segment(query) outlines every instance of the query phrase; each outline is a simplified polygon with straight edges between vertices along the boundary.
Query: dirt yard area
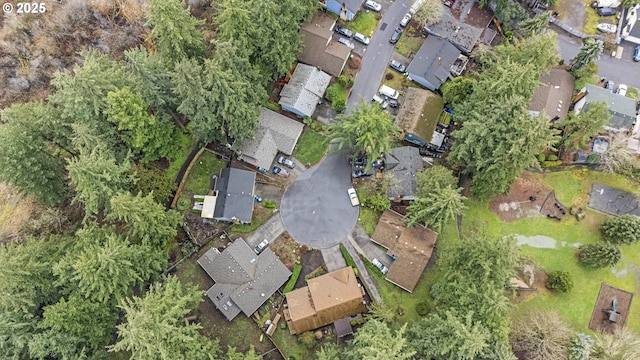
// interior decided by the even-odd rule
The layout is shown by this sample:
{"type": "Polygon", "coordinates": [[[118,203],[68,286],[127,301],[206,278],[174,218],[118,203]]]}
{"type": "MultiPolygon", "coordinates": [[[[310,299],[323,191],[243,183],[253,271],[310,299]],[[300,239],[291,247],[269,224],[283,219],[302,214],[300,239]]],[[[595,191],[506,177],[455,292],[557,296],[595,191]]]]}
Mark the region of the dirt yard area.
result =
{"type": "Polygon", "coordinates": [[[270,247],[272,251],[276,254],[289,270],[293,270],[294,265],[308,250],[308,246],[300,244],[296,241],[286,232],[279,236],[270,247]]]}
{"type": "Polygon", "coordinates": [[[551,191],[525,171],[512,185],[509,194],[497,196],[489,202],[489,209],[493,212],[497,214],[501,221],[508,222],[528,217],[536,216],[540,216],[540,211],[546,198],[551,191]],[[536,197],[535,201],[530,200],[531,195],[536,197]]]}
{"type": "Polygon", "coordinates": [[[35,200],[32,196],[23,196],[10,186],[4,183],[0,183],[0,242],[6,241],[19,232],[22,226],[25,222],[29,221],[33,214],[39,212],[35,200]]]}
{"type": "Polygon", "coordinates": [[[578,30],[583,31],[585,23],[586,15],[586,6],[584,0],[557,0],[556,5],[551,8],[559,14],[558,19],[567,24],[573,28],[578,30]]]}
{"type": "Polygon", "coordinates": [[[631,307],[631,302],[634,294],[608,285],[603,282],[600,289],[593,311],[589,324],[589,328],[593,330],[611,334],[616,330],[624,327],[631,307]],[[614,299],[616,302],[616,308],[617,314],[610,317],[612,311],[614,299]],[[614,317],[618,318],[614,321],[610,321],[614,317]]]}

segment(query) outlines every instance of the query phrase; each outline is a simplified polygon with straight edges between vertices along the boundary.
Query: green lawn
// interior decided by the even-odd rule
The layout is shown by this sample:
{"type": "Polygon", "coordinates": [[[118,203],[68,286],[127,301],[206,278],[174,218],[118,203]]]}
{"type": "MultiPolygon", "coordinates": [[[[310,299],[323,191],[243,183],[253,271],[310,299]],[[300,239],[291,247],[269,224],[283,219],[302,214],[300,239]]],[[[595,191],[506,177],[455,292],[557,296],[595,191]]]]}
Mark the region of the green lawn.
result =
{"type": "Polygon", "coordinates": [[[637,89],[633,87],[628,87],[628,90],[626,94],[626,97],[628,97],[636,101],[638,100],[638,89],[637,89]]]}
{"type": "Polygon", "coordinates": [[[359,213],[358,222],[364,229],[369,236],[372,236],[379,219],[381,215],[381,213],[374,210],[368,207],[360,207],[359,213]]]}
{"type": "Polygon", "coordinates": [[[177,150],[173,155],[173,158],[170,159],[169,166],[165,172],[165,176],[173,182],[176,181],[176,178],[181,168],[186,160],[193,149],[194,143],[189,135],[183,133],[179,133],[177,141],[178,145],[177,150]]]}
{"type": "Polygon", "coordinates": [[[417,53],[425,39],[421,37],[416,37],[408,36],[405,31],[401,36],[396,46],[395,51],[401,55],[407,57],[412,53],[417,53]]]}
{"type": "Polygon", "coordinates": [[[222,168],[226,167],[227,163],[223,160],[217,158],[216,155],[208,151],[204,151],[197,160],[190,173],[184,188],[186,191],[192,194],[198,194],[203,195],[207,194],[210,188],[210,178],[212,174],[218,174],[222,168]]]}
{"type": "Polygon", "coordinates": [[[376,18],[376,13],[371,11],[367,12],[360,11],[354,20],[346,24],[349,29],[355,32],[357,32],[369,37],[372,36],[377,26],[378,22],[376,18]]]}
{"type": "MultiPolygon", "coordinates": [[[[628,270],[629,275],[616,277],[611,269],[587,270],[578,264],[575,256],[577,244],[587,244],[601,241],[599,225],[607,216],[587,209],[587,218],[579,223],[575,218],[566,219],[561,222],[550,221],[542,217],[527,218],[507,223],[501,222],[496,215],[488,210],[488,203],[472,199],[467,202],[469,207],[464,216],[463,227],[465,232],[480,231],[493,236],[516,234],[527,236],[541,235],[550,237],[558,241],[555,249],[536,248],[524,245],[521,248],[523,256],[531,259],[537,264],[547,271],[566,270],[572,274],[575,286],[570,293],[553,295],[544,289],[538,289],[539,295],[516,306],[514,310],[515,316],[532,309],[556,309],[566,321],[579,331],[586,331],[601,281],[636,293],[640,290],[635,280],[638,274],[634,274],[635,264],[640,264],[640,253],[637,246],[623,246],[623,261],[615,267],[616,271],[628,270]]],[[[569,171],[553,173],[532,175],[550,188],[555,190],[559,200],[567,206],[575,204],[585,208],[591,186],[596,181],[625,190],[632,190],[638,186],[621,176],[591,171],[569,171]]],[[[640,330],[640,304],[634,301],[627,325],[636,331],[640,330]]]]}
{"type": "Polygon", "coordinates": [[[306,165],[307,163],[314,164],[318,163],[325,155],[330,139],[324,135],[307,128],[298,141],[294,155],[299,161],[306,165]]]}
{"type": "Polygon", "coordinates": [[[345,104],[348,94],[347,89],[343,88],[341,84],[337,82],[332,85],[328,87],[325,93],[325,97],[331,102],[331,107],[336,110],[335,105],[339,103],[345,104]]]}
{"type": "MultiPolygon", "coordinates": [[[[314,351],[310,351],[306,346],[297,341],[297,337],[289,333],[288,329],[282,329],[279,324],[271,339],[277,344],[277,345],[287,359],[309,359],[313,358],[314,351]]],[[[280,323],[284,323],[283,319],[280,323]]]]}

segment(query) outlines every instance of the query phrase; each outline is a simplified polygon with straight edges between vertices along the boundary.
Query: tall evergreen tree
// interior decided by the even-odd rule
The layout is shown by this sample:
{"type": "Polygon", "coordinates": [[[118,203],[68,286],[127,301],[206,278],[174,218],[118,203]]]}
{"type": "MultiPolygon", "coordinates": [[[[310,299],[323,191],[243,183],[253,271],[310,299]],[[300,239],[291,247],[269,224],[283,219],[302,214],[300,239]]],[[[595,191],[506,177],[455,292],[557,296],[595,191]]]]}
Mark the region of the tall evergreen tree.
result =
{"type": "Polygon", "coordinates": [[[111,207],[107,219],[123,221],[129,228],[128,235],[135,241],[147,246],[158,249],[167,249],[168,244],[177,234],[177,226],[182,222],[182,216],[173,210],[165,211],[164,207],[155,201],[152,194],[145,196],[141,194],[134,196],[129,193],[121,193],[110,199],[111,207]]]}
{"type": "Polygon", "coordinates": [[[167,63],[171,65],[185,58],[191,58],[200,59],[204,54],[204,37],[202,33],[198,28],[204,24],[204,20],[200,20],[191,16],[189,9],[184,7],[181,1],[177,0],[150,0],[149,3],[150,8],[147,14],[147,25],[152,27],[150,35],[156,46],[167,63]]]}
{"type": "Polygon", "coordinates": [[[602,225],[602,229],[607,241],[618,244],[631,244],[640,241],[640,216],[625,214],[627,215],[623,215],[607,218],[602,225]]]}
{"type": "Polygon", "coordinates": [[[115,345],[109,347],[109,351],[129,351],[133,360],[160,359],[192,359],[196,360],[205,359],[214,360],[219,352],[218,344],[206,338],[199,334],[200,325],[186,323],[183,318],[202,301],[202,292],[194,285],[180,283],[176,277],[170,275],[163,282],[152,285],[149,291],[142,297],[134,297],[130,299],[124,299],[121,306],[125,314],[126,322],[118,326],[118,340],[115,345]]]}
{"type": "Polygon", "coordinates": [[[411,359],[416,352],[408,348],[407,340],[404,335],[406,330],[406,324],[396,331],[393,330],[386,324],[377,320],[368,320],[356,333],[349,349],[346,354],[346,359],[363,360],[374,360],[381,359],[398,360],[411,359]]]}
{"type": "Polygon", "coordinates": [[[559,125],[564,128],[565,136],[563,143],[566,148],[573,151],[584,148],[593,136],[598,134],[608,122],[611,116],[609,112],[607,102],[592,102],[586,110],[577,115],[570,113],[559,125]]]}
{"type": "Polygon", "coordinates": [[[127,160],[121,164],[117,163],[114,157],[110,152],[99,147],[93,149],[90,153],[83,152],[76,158],[68,160],[67,170],[68,170],[70,181],[76,192],[75,201],[79,201],[84,205],[85,213],[85,219],[92,215],[96,214],[105,206],[109,205],[109,201],[116,193],[130,189],[132,179],[129,173],[130,165],[129,161],[127,160]]]}
{"type": "Polygon", "coordinates": [[[603,51],[604,47],[602,40],[598,40],[591,38],[586,38],[583,44],[580,49],[579,53],[570,61],[571,69],[574,72],[591,62],[599,59],[600,55],[603,51]]]}
{"type": "Polygon", "coordinates": [[[156,53],[148,53],[146,49],[141,47],[125,50],[124,55],[126,60],[125,65],[127,73],[131,75],[136,85],[135,89],[139,91],[150,106],[156,110],[163,109],[175,110],[177,106],[175,97],[172,91],[171,77],[174,66],[168,67],[162,61],[162,57],[156,53]]]}
{"type": "Polygon", "coordinates": [[[547,11],[536,15],[532,18],[527,19],[522,21],[518,24],[518,29],[522,32],[524,36],[528,37],[532,36],[536,36],[544,32],[549,25],[551,13],[547,11]]]}
{"type": "Polygon", "coordinates": [[[435,189],[428,195],[424,197],[418,197],[410,204],[407,210],[407,223],[410,227],[417,223],[421,223],[440,232],[445,225],[463,213],[466,208],[463,202],[467,199],[461,193],[462,188],[455,188],[451,186],[444,187],[446,188],[435,189]]]}
{"type": "Polygon", "coordinates": [[[107,120],[116,124],[123,140],[132,151],[141,154],[142,162],[148,162],[169,156],[175,151],[176,130],[172,123],[158,116],[150,115],[148,111],[148,106],[141,95],[127,87],[108,93],[106,100],[107,104],[105,111],[107,120]]]}
{"type": "Polygon", "coordinates": [[[479,358],[484,349],[491,346],[490,341],[491,333],[481,323],[472,320],[471,312],[460,318],[445,310],[444,315],[432,314],[409,327],[407,335],[411,349],[415,350],[417,355],[421,358],[427,359],[474,360],[479,358]]]}

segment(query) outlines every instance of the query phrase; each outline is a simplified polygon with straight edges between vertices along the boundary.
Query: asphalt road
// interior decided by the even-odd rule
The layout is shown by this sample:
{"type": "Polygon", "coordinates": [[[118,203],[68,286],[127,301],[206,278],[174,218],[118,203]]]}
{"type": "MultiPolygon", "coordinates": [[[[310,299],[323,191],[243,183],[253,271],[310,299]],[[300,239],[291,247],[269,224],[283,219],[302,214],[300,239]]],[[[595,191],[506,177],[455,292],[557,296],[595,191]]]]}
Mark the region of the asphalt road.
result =
{"type": "Polygon", "coordinates": [[[324,249],[336,245],[346,237],[356,223],[358,216],[358,207],[352,207],[346,190],[351,187],[350,172],[351,168],[345,155],[340,153],[331,153],[318,165],[311,168],[299,175],[294,183],[285,191],[281,203],[281,214],[282,220],[289,234],[298,242],[314,248],[324,249]]]}
{"type": "MultiPolygon", "coordinates": [[[[640,63],[636,63],[632,61],[634,46],[623,41],[621,45],[624,48],[621,59],[617,59],[607,54],[602,54],[600,58],[597,62],[599,69],[598,75],[613,81],[616,85],[623,83],[636,88],[640,88],[640,63]]],[[[565,34],[559,33],[558,39],[561,56],[567,62],[571,60],[579,51],[581,45],[580,40],[569,36],[565,34]]]]}
{"type": "Polygon", "coordinates": [[[407,13],[413,1],[409,0],[396,0],[392,2],[385,0],[379,1],[383,6],[382,13],[383,17],[372,37],[370,43],[367,47],[361,65],[360,70],[355,80],[349,97],[347,101],[347,113],[363,100],[370,101],[373,96],[377,91],[386,67],[387,67],[394,49],[394,45],[389,43],[389,39],[405,13],[407,13]]]}

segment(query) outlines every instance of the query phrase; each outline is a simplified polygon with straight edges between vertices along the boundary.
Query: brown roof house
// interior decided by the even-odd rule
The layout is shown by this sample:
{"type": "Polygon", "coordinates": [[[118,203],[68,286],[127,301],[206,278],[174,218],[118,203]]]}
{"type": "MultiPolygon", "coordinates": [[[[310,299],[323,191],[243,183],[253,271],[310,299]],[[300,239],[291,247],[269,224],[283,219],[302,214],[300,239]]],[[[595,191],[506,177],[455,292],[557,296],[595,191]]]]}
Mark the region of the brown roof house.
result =
{"type": "Polygon", "coordinates": [[[257,310],[287,281],[291,273],[275,254],[268,247],[258,255],[242,238],[238,238],[221,253],[215,248],[211,248],[197,260],[200,265],[216,283],[205,293],[216,307],[230,321],[242,311],[246,316],[250,316],[257,310]]]}
{"type": "Polygon", "coordinates": [[[254,138],[239,142],[234,142],[232,148],[238,155],[238,159],[246,162],[257,167],[269,169],[277,153],[281,152],[287,155],[291,155],[302,132],[305,125],[266,108],[261,108],[259,119],[259,125],[254,134],[254,138]]]}
{"type": "Polygon", "coordinates": [[[284,315],[291,334],[297,334],[323,326],[327,325],[337,320],[366,311],[363,296],[363,290],[357,281],[354,271],[350,266],[345,268],[308,280],[308,286],[294,290],[286,294],[287,306],[284,311],[284,315]]]}
{"type": "Polygon", "coordinates": [[[304,48],[302,53],[298,57],[299,61],[314,66],[323,71],[333,76],[339,76],[341,73],[350,55],[351,51],[347,46],[332,40],[333,31],[336,20],[325,14],[318,12],[309,23],[304,24],[300,30],[303,37],[304,48]]]}
{"type": "Polygon", "coordinates": [[[386,280],[396,285],[409,292],[412,292],[416,286],[432,254],[439,234],[421,225],[415,225],[412,227],[407,227],[403,221],[403,216],[395,211],[387,210],[382,214],[380,219],[371,238],[372,241],[388,249],[387,253],[390,257],[395,258],[386,275],[386,280]]]}
{"type": "Polygon", "coordinates": [[[540,81],[542,84],[535,89],[529,107],[529,112],[533,117],[537,117],[543,110],[548,120],[561,121],[567,116],[568,110],[572,97],[575,80],[567,71],[559,69],[551,69],[549,72],[541,76],[540,81]]]}

